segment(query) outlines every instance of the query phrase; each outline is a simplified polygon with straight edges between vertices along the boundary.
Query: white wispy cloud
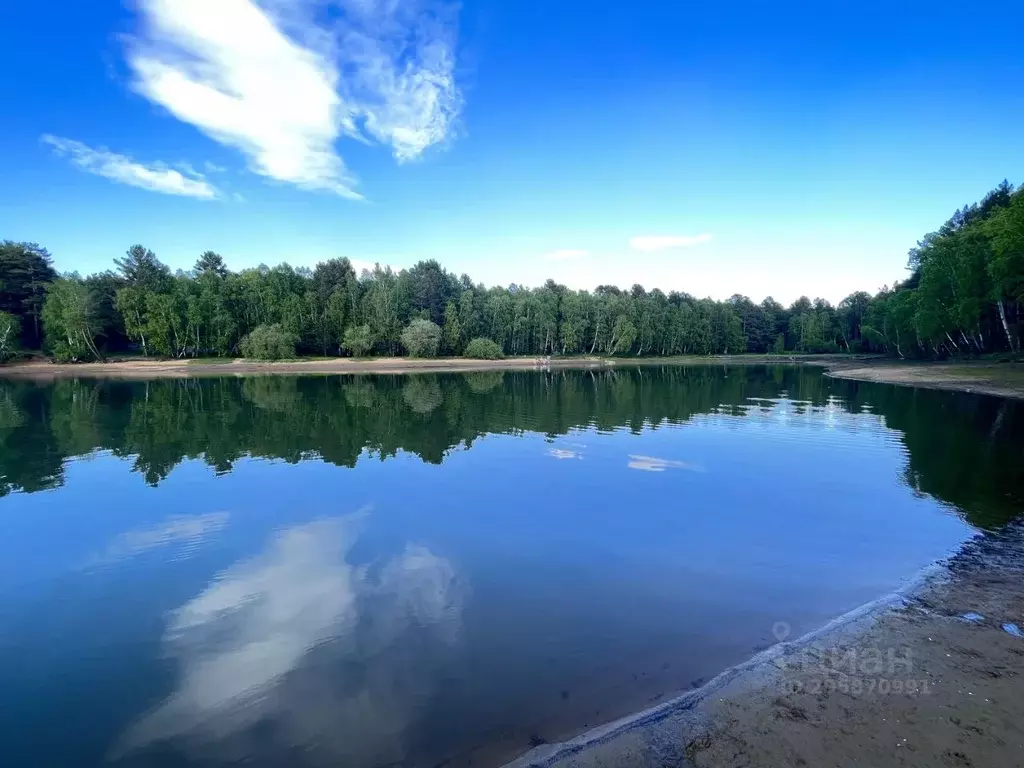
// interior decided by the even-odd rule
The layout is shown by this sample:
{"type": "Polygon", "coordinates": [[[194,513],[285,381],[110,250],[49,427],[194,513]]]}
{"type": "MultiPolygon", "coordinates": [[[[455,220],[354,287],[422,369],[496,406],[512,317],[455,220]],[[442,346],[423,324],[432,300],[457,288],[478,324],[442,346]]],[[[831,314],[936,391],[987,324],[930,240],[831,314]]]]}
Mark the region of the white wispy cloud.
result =
{"type": "Polygon", "coordinates": [[[545,254],[545,259],[555,261],[560,261],[575,260],[585,258],[589,255],[589,251],[582,249],[560,249],[545,254]]]}
{"type": "Polygon", "coordinates": [[[213,12],[208,0],[138,0],[143,29],[128,42],[128,57],[136,91],[219,142],[243,151],[255,172],[272,179],[357,199],[356,182],[334,145],[342,136],[389,145],[399,162],[416,158],[428,147],[445,140],[462,103],[454,78],[455,6],[443,0],[266,0],[259,6],[252,0],[219,0],[213,12]]]}
{"type": "Polygon", "coordinates": [[[693,236],[637,236],[630,239],[629,244],[632,249],[645,252],[654,252],[667,249],[691,247],[709,242],[713,237],[708,232],[693,236]]]}
{"type": "Polygon", "coordinates": [[[187,166],[184,173],[159,162],[148,165],[140,163],[127,156],[111,152],[104,148],[94,149],[81,142],[46,134],[40,140],[51,146],[60,155],[69,157],[72,163],[82,170],[121,183],[156,192],[207,199],[219,197],[219,191],[202,176],[187,166]]]}

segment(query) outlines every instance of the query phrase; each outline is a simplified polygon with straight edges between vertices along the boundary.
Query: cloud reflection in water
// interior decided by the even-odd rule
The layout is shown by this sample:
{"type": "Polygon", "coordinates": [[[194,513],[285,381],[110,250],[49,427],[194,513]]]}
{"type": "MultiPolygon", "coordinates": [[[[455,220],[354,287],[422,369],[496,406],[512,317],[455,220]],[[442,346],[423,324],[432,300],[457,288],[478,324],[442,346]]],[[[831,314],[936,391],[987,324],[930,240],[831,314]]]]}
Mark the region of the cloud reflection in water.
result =
{"type": "Polygon", "coordinates": [[[698,465],[675,460],[671,460],[654,457],[637,455],[629,455],[628,468],[644,471],[659,472],[663,472],[667,469],[680,469],[700,473],[707,471],[702,467],[698,465]]]}
{"type": "Polygon", "coordinates": [[[283,530],[256,557],[237,563],[217,576],[206,589],[171,614],[164,636],[165,653],[177,663],[177,682],[171,695],[127,731],[111,757],[144,756],[137,751],[162,743],[206,759],[235,760],[258,757],[259,764],[287,760],[290,765],[371,764],[402,760],[404,735],[430,697],[434,667],[458,639],[464,590],[450,563],[421,546],[410,545],[390,562],[353,565],[347,561],[366,513],[346,517],[325,519],[283,530]]]}

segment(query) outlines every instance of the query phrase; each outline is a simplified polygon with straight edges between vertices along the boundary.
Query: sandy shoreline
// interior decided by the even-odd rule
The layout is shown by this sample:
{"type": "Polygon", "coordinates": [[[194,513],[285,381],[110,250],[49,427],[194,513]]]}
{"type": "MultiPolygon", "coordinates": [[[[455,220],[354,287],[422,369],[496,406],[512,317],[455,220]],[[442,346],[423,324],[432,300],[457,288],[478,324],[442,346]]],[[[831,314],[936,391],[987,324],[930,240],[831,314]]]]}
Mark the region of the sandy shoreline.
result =
{"type": "Polygon", "coordinates": [[[531,370],[545,367],[586,368],[606,365],[602,358],[590,357],[554,359],[549,362],[538,357],[479,360],[456,358],[417,359],[398,357],[361,359],[344,358],[265,362],[237,359],[215,362],[180,360],[126,360],[102,363],[62,364],[35,361],[0,366],[0,377],[42,380],[62,378],[117,378],[144,379],[265,375],[306,375],[403,374],[421,372],[468,372],[492,370],[531,370]]]}
{"type": "Polygon", "coordinates": [[[995,768],[1018,764],[1024,749],[1024,701],[1020,677],[1024,670],[1024,639],[1004,630],[1004,623],[1024,628],[1024,525],[1016,524],[999,534],[989,534],[968,542],[959,553],[932,569],[905,590],[864,606],[799,641],[782,643],[678,699],[589,732],[562,744],[540,746],[509,764],[510,768],[549,768],[686,766],[690,768],[867,765],[877,768],[904,766],[995,768]]]}
{"type": "Polygon", "coordinates": [[[405,357],[383,358],[319,358],[282,361],[261,361],[241,359],[207,360],[171,360],[130,358],[98,363],[78,363],[66,364],[37,360],[0,365],[0,377],[46,380],[61,378],[122,378],[145,379],[218,376],[326,374],[331,375],[385,374],[404,374],[422,372],[467,372],[493,370],[528,370],[548,368],[573,369],[603,367],[625,367],[661,365],[763,365],[802,362],[825,365],[825,358],[809,356],[781,356],[759,355],[667,357],[663,358],[612,358],[585,355],[569,357],[512,357],[496,360],[479,360],[464,358],[444,358],[420,359],[405,357]]]}
{"type": "Polygon", "coordinates": [[[970,362],[940,363],[927,362],[913,363],[901,362],[888,359],[862,360],[849,360],[841,358],[829,358],[823,363],[831,377],[873,382],[888,383],[925,388],[959,391],[1020,399],[1024,399],[1024,364],[1018,363],[970,362]]]}

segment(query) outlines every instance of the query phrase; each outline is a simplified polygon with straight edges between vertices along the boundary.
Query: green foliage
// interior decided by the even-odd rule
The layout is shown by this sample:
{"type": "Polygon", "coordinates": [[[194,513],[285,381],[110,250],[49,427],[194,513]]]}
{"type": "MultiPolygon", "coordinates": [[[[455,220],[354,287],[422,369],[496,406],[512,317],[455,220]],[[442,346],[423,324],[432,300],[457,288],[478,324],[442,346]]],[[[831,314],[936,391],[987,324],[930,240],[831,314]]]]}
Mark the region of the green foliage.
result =
{"type": "Polygon", "coordinates": [[[170,280],[170,271],[168,267],[158,260],[155,254],[150,250],[141,245],[133,245],[127,251],[125,257],[113,260],[115,264],[126,283],[144,290],[158,292],[164,290],[170,280]]]}
{"type": "Polygon", "coordinates": [[[401,339],[403,344],[410,356],[422,358],[437,357],[441,336],[441,328],[430,320],[416,319],[402,332],[401,339]]]}
{"type": "Polygon", "coordinates": [[[375,341],[372,329],[368,324],[352,327],[345,331],[342,344],[343,348],[355,357],[362,357],[367,355],[374,347],[375,341]]]}
{"type": "Polygon", "coordinates": [[[444,324],[442,333],[443,349],[446,354],[457,355],[462,345],[462,328],[459,316],[459,311],[454,302],[449,302],[446,306],[444,317],[444,324]]]}
{"type": "Polygon", "coordinates": [[[610,343],[610,353],[617,354],[628,353],[632,347],[637,335],[636,328],[630,319],[624,314],[616,318],[613,330],[612,340],[610,343]]]}
{"type": "Polygon", "coordinates": [[[205,275],[211,275],[215,277],[224,278],[228,276],[228,270],[222,256],[212,251],[205,251],[199,258],[194,266],[193,271],[197,277],[205,275]]]}
{"type": "Polygon", "coordinates": [[[474,338],[466,346],[463,352],[463,357],[477,359],[502,359],[504,355],[499,345],[491,339],[485,338],[474,338]]]}
{"type": "Polygon", "coordinates": [[[382,269],[378,265],[374,271],[362,302],[363,316],[370,328],[376,345],[380,345],[388,354],[396,354],[402,326],[401,321],[405,303],[398,277],[390,268],[382,269]]]}
{"type": "Polygon", "coordinates": [[[122,315],[126,333],[130,339],[140,342],[143,348],[144,354],[148,354],[146,335],[147,320],[146,311],[146,295],[143,290],[135,286],[120,288],[116,293],[115,305],[118,311],[122,315]]]}
{"type": "Polygon", "coordinates": [[[4,311],[0,311],[0,362],[6,361],[17,354],[20,348],[21,323],[18,317],[9,313],[4,311]]]}
{"type": "Polygon", "coordinates": [[[295,357],[296,336],[277,324],[259,326],[243,338],[238,346],[243,357],[262,360],[281,360],[295,357]]]}
{"type": "Polygon", "coordinates": [[[34,243],[20,243],[3,240],[0,244],[0,312],[5,312],[20,319],[20,341],[23,348],[38,349],[43,343],[42,311],[48,287],[56,277],[49,252],[34,243]]]}
{"type": "Polygon", "coordinates": [[[97,335],[96,309],[93,297],[84,283],[75,275],[69,275],[55,281],[49,288],[42,315],[47,342],[56,359],[61,362],[76,362],[103,358],[94,341],[97,335]]]}

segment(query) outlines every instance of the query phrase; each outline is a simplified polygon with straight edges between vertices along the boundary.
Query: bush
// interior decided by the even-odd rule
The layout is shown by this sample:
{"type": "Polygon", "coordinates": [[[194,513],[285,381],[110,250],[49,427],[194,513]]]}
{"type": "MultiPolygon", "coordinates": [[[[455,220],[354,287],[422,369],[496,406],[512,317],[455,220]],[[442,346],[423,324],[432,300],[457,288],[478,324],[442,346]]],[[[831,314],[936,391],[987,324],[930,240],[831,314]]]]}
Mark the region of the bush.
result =
{"type": "Polygon", "coordinates": [[[259,326],[241,340],[239,349],[243,357],[264,360],[277,360],[295,357],[296,337],[282,328],[279,324],[259,326]]]}
{"type": "Polygon", "coordinates": [[[841,350],[838,344],[833,341],[817,341],[807,345],[806,351],[813,354],[835,354],[840,352],[841,350]]]}
{"type": "Polygon", "coordinates": [[[369,325],[362,325],[348,328],[344,334],[342,341],[342,347],[355,357],[362,357],[372,350],[375,342],[372,331],[369,325]]]}
{"type": "Polygon", "coordinates": [[[79,362],[81,358],[79,356],[79,351],[71,346],[66,342],[62,340],[52,344],[51,352],[54,362],[61,364],[79,362]]]}
{"type": "Polygon", "coordinates": [[[484,338],[475,338],[468,343],[464,351],[463,356],[467,358],[480,359],[500,359],[504,357],[501,348],[497,343],[490,339],[484,338]]]}
{"type": "Polygon", "coordinates": [[[401,341],[411,357],[436,357],[441,337],[441,328],[430,320],[419,319],[414,321],[402,332],[401,341]]]}

